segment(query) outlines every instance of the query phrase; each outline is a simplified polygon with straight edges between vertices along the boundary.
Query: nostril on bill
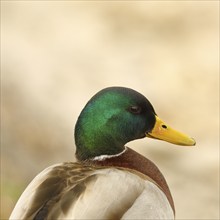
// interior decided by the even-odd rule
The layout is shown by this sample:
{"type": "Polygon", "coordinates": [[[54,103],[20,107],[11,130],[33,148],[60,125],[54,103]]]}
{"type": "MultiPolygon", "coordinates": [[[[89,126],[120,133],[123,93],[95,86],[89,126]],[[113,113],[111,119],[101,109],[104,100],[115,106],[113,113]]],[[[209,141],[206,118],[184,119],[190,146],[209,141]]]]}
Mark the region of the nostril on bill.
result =
{"type": "Polygon", "coordinates": [[[167,126],[166,125],[162,125],[163,128],[167,129],[167,126]]]}

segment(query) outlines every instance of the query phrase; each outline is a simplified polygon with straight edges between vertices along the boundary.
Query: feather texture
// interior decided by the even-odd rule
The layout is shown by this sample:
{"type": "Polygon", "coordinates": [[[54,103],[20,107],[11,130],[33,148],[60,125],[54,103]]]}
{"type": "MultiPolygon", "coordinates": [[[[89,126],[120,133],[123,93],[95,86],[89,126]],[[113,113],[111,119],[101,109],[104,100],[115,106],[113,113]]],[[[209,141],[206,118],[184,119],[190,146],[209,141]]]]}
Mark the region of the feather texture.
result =
{"type": "Polygon", "coordinates": [[[173,219],[174,215],[171,207],[166,197],[159,187],[148,179],[141,178],[141,176],[122,168],[93,167],[70,162],[56,165],[49,167],[36,176],[26,189],[20,198],[14,210],[11,215],[10,219],[31,219],[35,220],[58,219],[143,219],[156,219],[173,219]]]}

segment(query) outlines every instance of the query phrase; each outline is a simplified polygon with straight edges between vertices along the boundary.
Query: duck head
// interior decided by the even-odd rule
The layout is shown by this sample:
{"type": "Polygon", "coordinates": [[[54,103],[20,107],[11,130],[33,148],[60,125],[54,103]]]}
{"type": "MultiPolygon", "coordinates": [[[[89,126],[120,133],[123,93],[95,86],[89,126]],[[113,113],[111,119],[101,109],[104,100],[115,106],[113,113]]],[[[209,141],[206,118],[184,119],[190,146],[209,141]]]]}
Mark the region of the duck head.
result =
{"type": "Polygon", "coordinates": [[[131,89],[122,87],[110,87],[102,90],[92,97],[86,105],[78,118],[75,128],[76,158],[81,161],[104,155],[117,155],[124,151],[126,143],[133,140],[148,137],[162,140],[179,145],[191,146],[195,145],[195,140],[188,136],[173,129],[165,123],[159,118],[150,102],[141,94],[131,89]]]}

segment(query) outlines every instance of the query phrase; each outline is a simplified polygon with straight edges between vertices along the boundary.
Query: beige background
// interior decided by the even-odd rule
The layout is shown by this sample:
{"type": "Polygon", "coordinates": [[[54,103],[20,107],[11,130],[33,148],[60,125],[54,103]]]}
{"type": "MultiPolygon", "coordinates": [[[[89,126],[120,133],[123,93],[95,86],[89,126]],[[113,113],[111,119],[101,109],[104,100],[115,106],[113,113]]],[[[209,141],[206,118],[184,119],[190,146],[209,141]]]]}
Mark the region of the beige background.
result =
{"type": "Polygon", "coordinates": [[[110,2],[92,1],[1,1],[1,87],[2,91],[1,112],[1,219],[8,218],[20,194],[37,173],[51,164],[74,160],[73,126],[81,110],[90,97],[104,87],[115,85],[130,87],[142,93],[151,101],[160,117],[174,127],[194,137],[197,141],[197,147],[186,148],[148,139],[138,140],[127,145],[145,155],[156,163],[164,174],[168,182],[176,204],[177,219],[219,219],[219,18],[219,1],[114,1],[110,2]]]}

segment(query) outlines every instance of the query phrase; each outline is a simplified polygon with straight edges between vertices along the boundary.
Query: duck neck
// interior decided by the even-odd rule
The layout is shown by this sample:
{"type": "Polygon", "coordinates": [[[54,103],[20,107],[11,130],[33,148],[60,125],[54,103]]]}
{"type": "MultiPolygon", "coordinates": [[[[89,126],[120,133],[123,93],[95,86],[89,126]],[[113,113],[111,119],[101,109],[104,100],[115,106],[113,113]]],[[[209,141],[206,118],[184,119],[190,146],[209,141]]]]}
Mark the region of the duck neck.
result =
{"type": "Polygon", "coordinates": [[[95,161],[103,161],[107,159],[118,157],[125,153],[127,149],[127,147],[125,146],[123,151],[117,154],[111,155],[105,155],[97,156],[92,159],[95,161]]]}
{"type": "Polygon", "coordinates": [[[128,142],[123,140],[125,139],[120,137],[117,133],[118,131],[113,129],[109,130],[108,126],[101,126],[100,128],[99,124],[91,122],[87,119],[88,120],[84,120],[84,118],[79,118],[76,124],[75,131],[76,156],[78,160],[82,161],[95,158],[102,157],[112,156],[116,156],[124,151],[125,149],[124,145],[128,142]]]}
{"type": "Polygon", "coordinates": [[[89,144],[88,146],[86,141],[80,142],[80,143],[76,141],[76,158],[80,161],[91,160],[89,159],[96,160],[103,160],[107,158],[109,158],[116,157],[120,155],[125,151],[125,147],[120,145],[115,145],[113,149],[112,145],[108,144],[103,145],[95,144],[96,145],[89,144]]]}

